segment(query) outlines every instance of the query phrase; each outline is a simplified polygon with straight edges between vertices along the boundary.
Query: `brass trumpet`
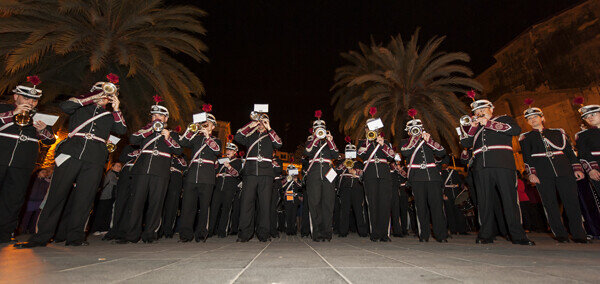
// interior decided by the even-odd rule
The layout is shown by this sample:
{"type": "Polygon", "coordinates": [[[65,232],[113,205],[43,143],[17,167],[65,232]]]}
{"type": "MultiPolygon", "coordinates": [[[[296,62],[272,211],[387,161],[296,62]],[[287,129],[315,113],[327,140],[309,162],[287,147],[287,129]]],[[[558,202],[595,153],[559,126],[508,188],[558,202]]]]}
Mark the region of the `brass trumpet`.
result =
{"type": "Polygon", "coordinates": [[[106,83],[102,83],[102,90],[105,94],[110,95],[115,95],[118,89],[113,83],[104,82],[106,83]]]}
{"type": "Polygon", "coordinates": [[[324,139],[327,135],[328,133],[324,128],[320,127],[315,130],[315,137],[318,139],[324,139]]]}
{"type": "Polygon", "coordinates": [[[366,135],[367,140],[372,141],[377,139],[378,133],[377,131],[369,130],[366,135]]]}
{"type": "Polygon", "coordinates": [[[30,125],[32,123],[32,119],[37,110],[33,109],[29,111],[24,111],[18,114],[14,115],[13,120],[15,124],[22,127],[30,125]]]}
{"type": "Polygon", "coordinates": [[[422,131],[422,127],[418,126],[414,126],[409,128],[409,132],[411,136],[417,136],[421,134],[422,134],[423,130],[422,131]]]}
{"type": "Polygon", "coordinates": [[[286,175],[286,180],[287,182],[291,182],[293,180],[293,176],[289,175],[287,177],[286,175]]]}
{"type": "Polygon", "coordinates": [[[268,117],[267,115],[263,113],[260,113],[253,111],[250,114],[250,116],[251,120],[256,121],[260,121],[264,119],[268,119],[268,117]]]}
{"type": "Polygon", "coordinates": [[[459,120],[460,125],[465,126],[469,126],[474,121],[474,117],[472,117],[468,115],[463,115],[459,120]]]}
{"type": "Polygon", "coordinates": [[[343,163],[344,166],[348,169],[352,169],[354,167],[355,161],[351,159],[346,159],[343,163]]]}
{"type": "Polygon", "coordinates": [[[109,153],[113,153],[116,149],[116,145],[115,144],[111,142],[107,142],[106,146],[109,153]]]}
{"type": "Polygon", "coordinates": [[[165,124],[163,122],[159,121],[155,121],[152,126],[152,129],[156,132],[160,132],[165,128],[165,124]]]}

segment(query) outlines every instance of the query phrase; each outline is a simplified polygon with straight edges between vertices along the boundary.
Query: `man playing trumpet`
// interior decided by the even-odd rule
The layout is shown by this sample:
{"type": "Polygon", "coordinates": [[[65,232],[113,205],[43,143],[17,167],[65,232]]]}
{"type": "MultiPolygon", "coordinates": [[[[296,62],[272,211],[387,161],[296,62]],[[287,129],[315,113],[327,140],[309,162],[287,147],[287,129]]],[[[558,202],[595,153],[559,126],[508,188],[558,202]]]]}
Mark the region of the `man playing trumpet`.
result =
{"type": "Polygon", "coordinates": [[[234,140],[247,148],[247,155],[243,170],[243,185],[240,200],[240,214],[238,238],[237,241],[242,242],[246,242],[250,240],[254,234],[255,225],[254,222],[256,200],[258,197],[257,232],[257,237],[261,242],[265,242],[269,240],[270,222],[270,205],[274,175],[273,164],[272,166],[274,150],[282,148],[282,140],[271,127],[268,115],[265,113],[257,115],[256,119],[246,125],[237,131],[234,140]]]}
{"type": "Polygon", "coordinates": [[[5,243],[11,241],[11,235],[17,226],[18,216],[25,199],[29,178],[34,168],[39,152],[39,141],[46,145],[51,145],[56,141],[51,127],[40,121],[33,121],[32,113],[42,95],[42,90],[35,88],[41,83],[37,76],[29,76],[28,81],[33,87],[19,85],[13,91],[14,104],[0,104],[0,227],[0,243],[5,243]],[[14,117],[23,116],[21,124],[14,117]]]}

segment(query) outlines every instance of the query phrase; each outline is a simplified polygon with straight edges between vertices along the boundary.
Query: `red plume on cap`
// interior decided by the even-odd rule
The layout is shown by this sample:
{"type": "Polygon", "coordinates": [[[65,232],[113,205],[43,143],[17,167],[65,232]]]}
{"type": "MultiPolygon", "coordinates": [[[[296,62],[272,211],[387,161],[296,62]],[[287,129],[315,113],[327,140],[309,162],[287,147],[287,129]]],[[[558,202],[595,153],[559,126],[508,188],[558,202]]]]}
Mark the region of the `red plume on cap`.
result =
{"type": "Polygon", "coordinates": [[[245,154],[245,152],[243,151],[239,151],[238,153],[240,157],[244,156],[245,154]]]}
{"type": "Polygon", "coordinates": [[[174,131],[178,133],[181,132],[182,129],[181,128],[179,125],[177,125],[174,130],[174,131]]]}
{"type": "Polygon", "coordinates": [[[204,104],[202,108],[202,109],[204,112],[208,112],[212,111],[212,105],[208,104],[204,104]]]}
{"type": "Polygon", "coordinates": [[[417,110],[413,108],[412,108],[410,109],[409,109],[407,113],[408,113],[409,117],[410,116],[413,120],[414,118],[417,114],[417,110]]]}
{"type": "Polygon", "coordinates": [[[345,140],[347,143],[351,143],[351,141],[352,141],[350,136],[346,136],[345,139],[345,140]]]}
{"type": "Polygon", "coordinates": [[[320,110],[316,110],[315,113],[315,117],[318,119],[320,119],[322,115],[322,111],[320,110]]]}
{"type": "Polygon", "coordinates": [[[374,116],[377,112],[377,108],[375,107],[371,107],[369,110],[369,114],[372,116],[374,116]]]}
{"type": "Polygon", "coordinates": [[[475,98],[476,94],[474,90],[472,88],[471,90],[467,92],[467,96],[473,100],[474,102],[475,100],[475,98]]]}
{"type": "Polygon", "coordinates": [[[229,141],[233,141],[234,137],[231,133],[230,136],[229,134],[227,138],[228,140],[229,141]]]}
{"type": "Polygon", "coordinates": [[[36,75],[32,76],[28,76],[26,80],[35,86],[39,85],[41,82],[41,81],[38,76],[34,76],[36,75]]]}
{"type": "Polygon", "coordinates": [[[575,99],[574,97],[573,104],[583,106],[584,102],[584,98],[580,96],[581,97],[577,97],[575,99]]]}
{"type": "Polygon", "coordinates": [[[110,83],[117,84],[119,81],[119,77],[115,74],[111,73],[106,76],[106,77],[109,81],[110,83]]]}
{"type": "Polygon", "coordinates": [[[163,101],[164,101],[162,97],[157,94],[154,97],[153,95],[153,99],[155,102],[157,104],[163,101]]]}
{"type": "Polygon", "coordinates": [[[526,104],[524,105],[531,106],[533,104],[534,100],[530,98],[526,98],[524,102],[526,104]]]}

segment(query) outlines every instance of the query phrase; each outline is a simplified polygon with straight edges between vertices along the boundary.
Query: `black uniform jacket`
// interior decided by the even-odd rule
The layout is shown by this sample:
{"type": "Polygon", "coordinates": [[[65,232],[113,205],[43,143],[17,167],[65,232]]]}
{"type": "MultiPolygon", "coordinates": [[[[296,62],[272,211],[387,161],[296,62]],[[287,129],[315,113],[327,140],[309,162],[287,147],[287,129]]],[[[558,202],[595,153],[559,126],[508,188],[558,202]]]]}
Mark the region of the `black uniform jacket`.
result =
{"type": "Polygon", "coordinates": [[[353,168],[357,172],[354,174],[350,173],[349,169],[342,163],[338,166],[336,170],[338,174],[336,186],[338,189],[343,188],[351,188],[355,185],[361,185],[360,178],[361,172],[364,165],[362,162],[355,160],[353,168]]]}
{"type": "Polygon", "coordinates": [[[273,167],[272,163],[274,151],[281,148],[283,142],[273,129],[270,130],[263,133],[258,132],[257,127],[252,128],[249,123],[237,131],[234,140],[247,148],[247,154],[243,169],[243,175],[264,176],[274,176],[273,167]]]}
{"type": "Polygon", "coordinates": [[[288,182],[285,178],[282,184],[282,191],[283,201],[286,202],[299,202],[298,197],[302,196],[301,190],[302,192],[302,187],[300,183],[296,181],[293,180],[288,182]]]}
{"type": "Polygon", "coordinates": [[[140,154],[135,163],[132,169],[132,174],[137,175],[147,174],[168,178],[170,173],[171,161],[172,155],[182,155],[182,149],[178,142],[178,134],[173,131],[168,139],[163,136],[159,132],[155,132],[152,128],[152,123],[150,123],[140,130],[132,134],[129,140],[131,144],[140,146],[140,154]]]}
{"type": "Polygon", "coordinates": [[[13,104],[0,104],[0,128],[4,128],[0,133],[0,165],[25,169],[33,169],[37,160],[39,152],[39,142],[47,145],[51,145],[56,141],[51,127],[49,126],[39,131],[32,125],[21,127],[13,123],[13,111],[17,106],[13,104]]]}
{"type": "Polygon", "coordinates": [[[326,139],[318,139],[313,135],[308,137],[304,151],[304,155],[308,157],[310,170],[307,167],[307,179],[318,179],[323,180],[327,179],[326,176],[329,171],[333,166],[334,161],[339,158],[339,152],[334,142],[326,139]],[[322,148],[322,151],[318,151],[322,148]]]}
{"type": "Polygon", "coordinates": [[[574,176],[573,170],[583,171],[582,167],[578,159],[573,150],[569,140],[563,129],[542,129],[542,131],[534,130],[521,134],[519,140],[527,173],[543,177],[574,176]]]}
{"type": "Polygon", "coordinates": [[[108,113],[88,124],[80,130],[74,136],[63,141],[57,148],[56,156],[62,153],[84,161],[104,165],[108,157],[108,152],[106,144],[111,132],[118,135],[124,135],[127,130],[124,118],[120,111],[110,113],[104,108],[94,103],[92,97],[96,92],[90,95],[74,98],[68,100],[60,103],[60,108],[66,113],[70,115],[68,129],[70,133],[79,126],[83,124],[91,118],[104,113],[108,113]]]}
{"type": "Polygon", "coordinates": [[[473,148],[473,162],[472,167],[476,170],[484,168],[503,168],[516,170],[512,144],[512,137],[520,134],[521,129],[513,118],[505,115],[491,118],[485,126],[470,127],[466,138],[461,139],[461,144],[466,148],[473,148]]]}
{"type": "Polygon", "coordinates": [[[435,157],[444,157],[446,153],[445,149],[438,143],[434,141],[431,138],[426,141],[420,136],[413,136],[410,138],[405,140],[401,149],[402,155],[407,160],[407,172],[409,181],[413,182],[416,181],[441,181],[440,173],[435,162],[435,157]]]}
{"type": "Polygon", "coordinates": [[[359,141],[358,157],[362,159],[364,164],[368,166],[365,170],[363,165],[362,179],[367,180],[380,178],[391,179],[390,172],[390,165],[387,163],[394,161],[395,153],[392,146],[388,141],[384,141],[383,146],[376,147],[379,145],[376,141],[370,141],[365,139],[359,141]],[[377,147],[377,150],[369,162],[368,159],[377,147]]]}
{"type": "Polygon", "coordinates": [[[238,158],[232,158],[229,163],[232,169],[227,168],[224,164],[218,165],[216,176],[216,185],[215,190],[221,190],[219,191],[228,190],[237,190],[238,185],[241,180],[242,160],[238,158]]]}
{"type": "Polygon", "coordinates": [[[451,169],[442,170],[443,187],[443,191],[446,196],[453,199],[462,191],[463,180],[459,174],[455,170],[451,169]]]}
{"type": "Polygon", "coordinates": [[[183,175],[183,173],[187,170],[188,166],[188,165],[184,157],[180,156],[173,156],[172,158],[170,170],[172,174],[177,173],[183,175]]]}
{"type": "Polygon", "coordinates": [[[215,184],[217,161],[221,154],[221,141],[217,138],[213,136],[205,137],[203,133],[199,132],[194,133],[190,131],[186,131],[179,141],[181,146],[192,149],[191,155],[192,155],[189,167],[185,175],[184,181],[188,183],[194,183],[215,184]]]}
{"type": "Polygon", "coordinates": [[[600,159],[600,129],[596,128],[591,128],[579,132],[575,135],[576,147],[578,151],[578,155],[581,163],[587,172],[593,169],[600,171],[599,163],[600,159]]]}

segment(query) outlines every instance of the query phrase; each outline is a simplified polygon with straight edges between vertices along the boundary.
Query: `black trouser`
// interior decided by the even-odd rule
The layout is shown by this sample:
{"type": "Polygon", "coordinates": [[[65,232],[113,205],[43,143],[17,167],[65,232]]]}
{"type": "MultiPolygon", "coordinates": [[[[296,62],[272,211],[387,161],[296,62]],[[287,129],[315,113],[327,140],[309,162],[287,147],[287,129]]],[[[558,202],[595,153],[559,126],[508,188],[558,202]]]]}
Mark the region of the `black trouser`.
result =
{"type": "Polygon", "coordinates": [[[398,186],[395,186],[398,184],[391,183],[393,184],[392,188],[391,211],[391,227],[393,235],[402,235],[402,229],[400,225],[400,198],[398,190],[399,190],[398,186]]]}
{"type": "Polygon", "coordinates": [[[291,235],[295,235],[297,232],[297,227],[296,223],[297,215],[297,211],[299,203],[299,199],[295,198],[291,201],[284,200],[285,218],[285,229],[287,234],[291,235]]]}
{"type": "Polygon", "coordinates": [[[582,221],[582,216],[578,196],[576,179],[572,176],[562,177],[545,177],[539,176],[540,184],[536,185],[542,201],[548,222],[552,231],[557,238],[568,238],[568,233],[565,227],[561,221],[561,214],[557,198],[557,191],[562,202],[568,222],[570,232],[575,239],[586,239],[586,233],[582,221]]]}
{"type": "Polygon", "coordinates": [[[85,226],[97,192],[102,176],[103,168],[103,164],[96,164],[70,157],[59,166],[55,168],[54,174],[49,188],[44,207],[41,212],[37,224],[37,229],[36,233],[30,237],[29,242],[44,243],[48,242],[54,235],[59,223],[61,214],[62,213],[68,198],[72,199],[70,213],[66,215],[68,218],[64,220],[67,232],[66,239],[67,242],[79,242],[85,240],[85,226]],[[72,190],[74,182],[76,185],[76,189],[72,190]]]}
{"type": "Polygon", "coordinates": [[[408,197],[407,190],[405,187],[401,187],[399,193],[399,204],[401,227],[401,231],[403,235],[408,235],[408,231],[409,227],[408,226],[409,214],[409,210],[408,197]]]}
{"type": "Polygon", "coordinates": [[[278,235],[278,229],[277,231],[278,223],[278,206],[280,199],[281,180],[274,180],[272,189],[270,205],[270,235],[274,237],[278,235]]]}
{"type": "Polygon", "coordinates": [[[262,240],[268,239],[270,230],[270,208],[273,180],[273,176],[259,176],[247,175],[243,177],[243,183],[240,201],[240,216],[238,237],[244,240],[249,240],[254,235],[255,221],[255,212],[258,212],[257,217],[257,229],[256,233],[258,238],[262,240]],[[257,202],[258,200],[258,209],[256,206],[257,202]]]}
{"type": "Polygon", "coordinates": [[[19,214],[24,203],[32,169],[24,169],[5,166],[0,166],[0,243],[10,241],[12,233],[14,232],[17,226],[19,214]]]}
{"type": "Polygon", "coordinates": [[[163,205],[168,185],[168,177],[163,177],[152,175],[133,175],[132,182],[132,194],[123,219],[123,226],[125,234],[123,239],[133,242],[137,242],[141,235],[142,241],[152,241],[156,239],[156,233],[160,226],[163,205]],[[144,207],[146,209],[144,215],[144,207]],[[142,224],[144,226],[142,231],[142,224]]]}
{"type": "Polygon", "coordinates": [[[359,182],[355,182],[351,188],[345,187],[339,189],[340,201],[340,215],[339,234],[343,236],[347,235],[349,230],[350,211],[353,210],[357,226],[357,231],[360,236],[367,236],[368,232],[368,227],[364,213],[364,191],[363,187],[359,182]]]}
{"type": "Polygon", "coordinates": [[[225,186],[222,188],[215,188],[212,199],[210,209],[209,234],[217,234],[223,237],[227,235],[227,229],[231,215],[233,199],[237,188],[237,186],[233,187],[229,186],[230,187],[225,186]],[[221,211],[219,215],[219,210],[221,211]]]}
{"type": "Polygon", "coordinates": [[[110,228],[110,224],[112,212],[113,207],[114,199],[110,198],[111,199],[98,200],[95,205],[94,210],[94,216],[92,226],[90,232],[107,232],[110,228]]]}
{"type": "Polygon", "coordinates": [[[185,182],[184,184],[179,232],[181,240],[192,240],[195,236],[199,238],[205,238],[208,234],[208,226],[209,208],[212,196],[214,184],[194,183],[185,182]],[[196,221],[196,225],[194,230],[194,221],[196,221]]]}
{"type": "Polygon", "coordinates": [[[364,181],[364,186],[366,193],[366,200],[368,204],[370,224],[371,228],[371,239],[377,239],[389,236],[390,215],[392,194],[392,183],[391,179],[377,178],[375,179],[369,179],[364,181]]]}
{"type": "Polygon", "coordinates": [[[448,200],[444,200],[444,210],[448,224],[448,229],[453,233],[466,233],[466,219],[464,215],[460,210],[455,204],[455,197],[446,195],[448,200]]]}
{"type": "Polygon", "coordinates": [[[301,231],[301,236],[309,236],[311,232],[311,227],[312,227],[310,218],[309,209],[308,196],[306,192],[306,190],[303,196],[302,204],[301,231]]]}
{"type": "Polygon", "coordinates": [[[332,183],[320,176],[307,176],[307,194],[309,198],[309,209],[312,226],[312,238],[315,239],[321,238],[330,239],[332,238],[332,230],[333,214],[335,198],[335,190],[332,183]]]}
{"type": "Polygon", "coordinates": [[[131,184],[132,180],[132,176],[130,173],[131,167],[125,167],[119,174],[119,178],[117,183],[116,188],[115,200],[113,209],[111,227],[109,231],[106,235],[106,237],[111,238],[123,239],[125,236],[124,228],[122,226],[127,214],[125,214],[127,206],[131,196],[133,195],[131,184]]]}
{"type": "Polygon", "coordinates": [[[415,200],[415,208],[417,216],[417,222],[419,233],[419,239],[428,240],[430,236],[430,219],[433,226],[434,237],[438,240],[445,240],[448,236],[447,226],[443,210],[443,202],[441,185],[441,181],[414,181],[416,182],[411,182],[412,190],[415,200]]]}
{"type": "Polygon", "coordinates": [[[175,171],[170,174],[168,186],[163,208],[161,226],[159,230],[159,237],[163,235],[173,236],[175,223],[176,220],[182,193],[183,180],[182,173],[181,173],[175,171]]]}
{"type": "MultiPolygon", "coordinates": [[[[494,202],[497,202],[497,194],[499,193],[500,200],[504,210],[504,214],[510,235],[513,241],[528,239],[521,224],[521,217],[518,205],[517,194],[516,173],[513,169],[497,168],[483,168],[474,171],[474,177],[477,196],[480,223],[481,227],[479,235],[481,239],[493,239],[494,233],[494,202]]],[[[497,216],[499,220],[502,216],[497,216]]]]}
{"type": "Polygon", "coordinates": [[[231,234],[236,234],[238,233],[239,225],[240,214],[241,204],[240,200],[241,196],[241,191],[237,188],[234,193],[232,207],[232,209],[230,227],[231,234]]]}

